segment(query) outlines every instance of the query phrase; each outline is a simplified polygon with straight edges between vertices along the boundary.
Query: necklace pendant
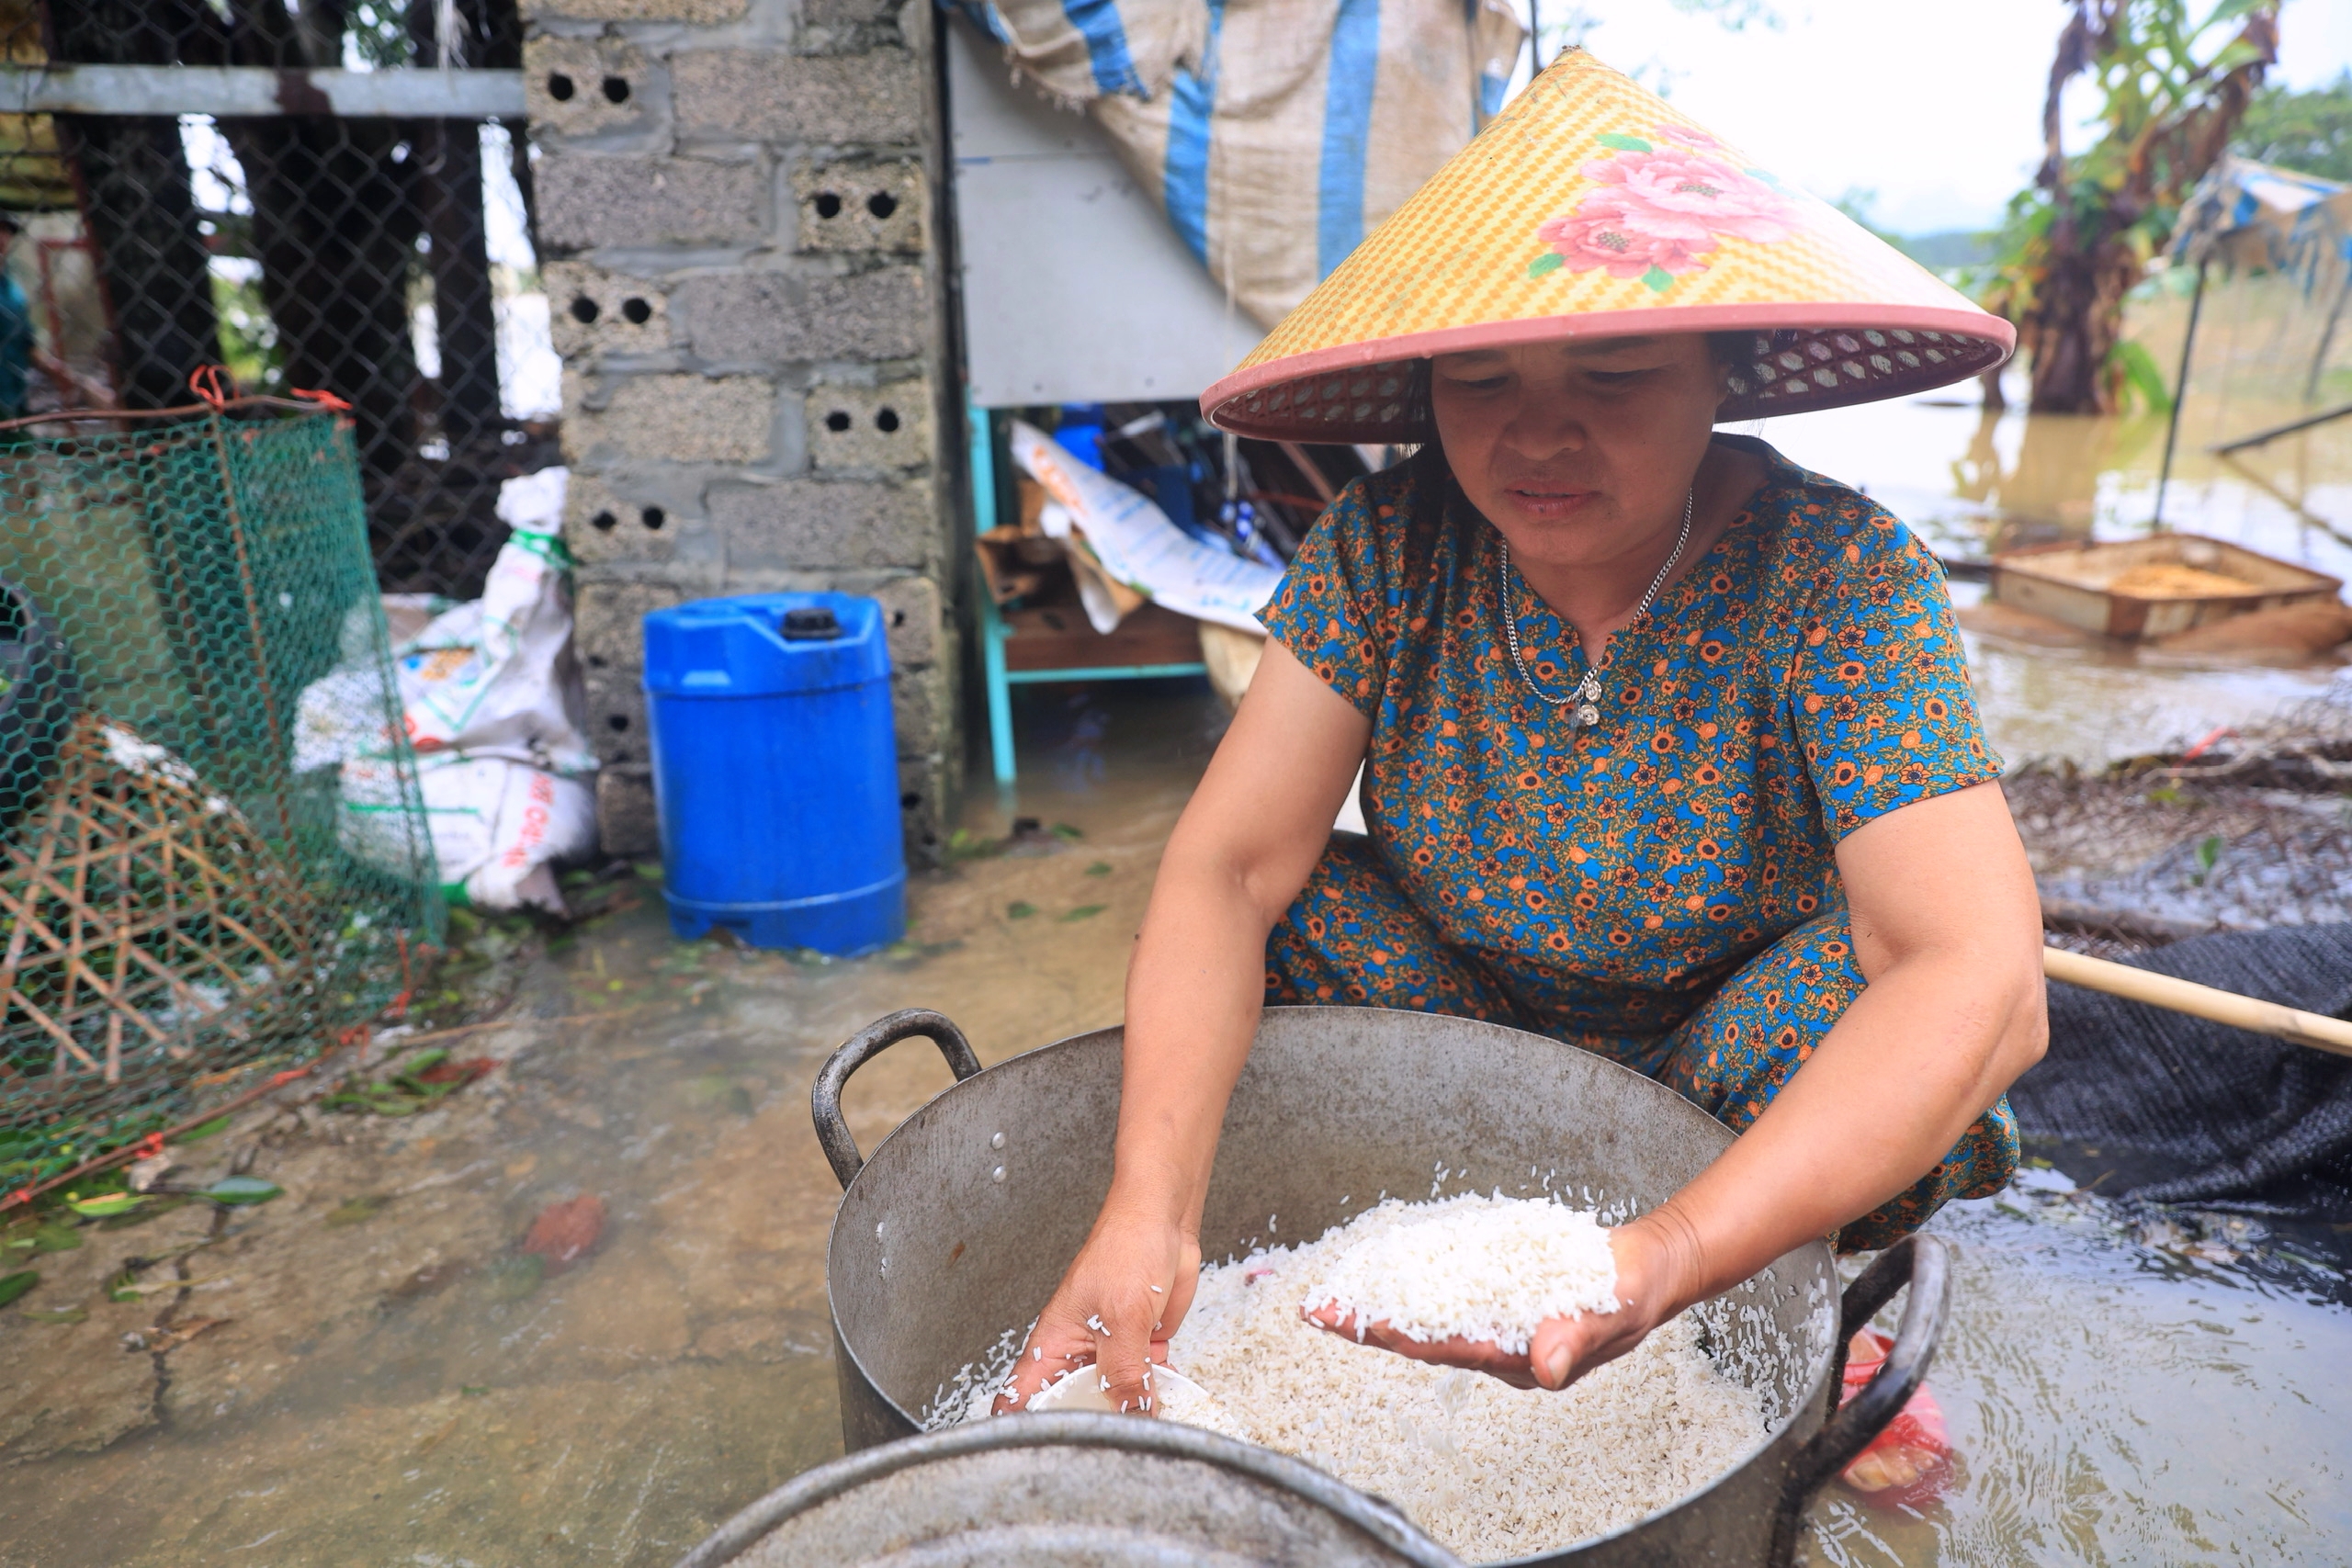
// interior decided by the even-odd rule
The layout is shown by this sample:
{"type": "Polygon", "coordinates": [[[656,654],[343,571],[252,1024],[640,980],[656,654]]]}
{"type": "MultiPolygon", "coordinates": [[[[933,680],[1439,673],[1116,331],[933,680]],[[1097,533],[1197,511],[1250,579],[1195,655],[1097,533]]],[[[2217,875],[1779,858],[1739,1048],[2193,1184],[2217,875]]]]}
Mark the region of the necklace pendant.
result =
{"type": "Polygon", "coordinates": [[[1576,709],[1575,721],[1577,726],[1588,727],[1597,724],[1600,716],[1598,707],[1589,702],[1576,709]]]}

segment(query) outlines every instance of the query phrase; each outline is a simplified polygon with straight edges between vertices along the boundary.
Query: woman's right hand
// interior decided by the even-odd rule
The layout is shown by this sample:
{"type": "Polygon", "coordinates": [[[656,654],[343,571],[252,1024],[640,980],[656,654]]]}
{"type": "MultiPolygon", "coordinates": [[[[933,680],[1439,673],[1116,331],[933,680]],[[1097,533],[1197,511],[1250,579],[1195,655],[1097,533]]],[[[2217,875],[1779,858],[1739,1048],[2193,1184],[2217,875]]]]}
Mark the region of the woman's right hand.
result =
{"type": "Polygon", "coordinates": [[[1000,1392],[993,1406],[997,1415],[1022,1408],[1040,1389],[1074,1368],[1093,1364],[1109,1382],[1108,1397],[1115,1406],[1139,1412],[1150,1411],[1143,1378],[1146,1361],[1165,1362],[1167,1340],[1179,1327],[1194,1294],[1202,1258],[1196,1235],[1163,1220],[1141,1218],[1107,1202],[1087,1240],[1068,1269],[1023,1345],[1009,1387],[1000,1392]]]}

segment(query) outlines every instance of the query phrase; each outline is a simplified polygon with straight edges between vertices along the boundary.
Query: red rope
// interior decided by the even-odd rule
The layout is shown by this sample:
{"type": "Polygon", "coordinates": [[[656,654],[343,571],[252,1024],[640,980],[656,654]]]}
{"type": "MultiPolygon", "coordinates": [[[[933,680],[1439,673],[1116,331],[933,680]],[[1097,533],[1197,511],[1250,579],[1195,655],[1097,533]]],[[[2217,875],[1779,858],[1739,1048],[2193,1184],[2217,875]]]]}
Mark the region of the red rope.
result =
{"type": "Polygon", "coordinates": [[[2181,761],[2185,761],[2194,760],[2221,739],[2234,733],[2233,727],[2224,726],[2215,729],[2189,748],[2182,754],[2181,761]]]}
{"type": "Polygon", "coordinates": [[[238,395],[234,381],[219,365],[205,365],[191,372],[187,381],[196,397],[216,413],[222,412],[238,395]]]}

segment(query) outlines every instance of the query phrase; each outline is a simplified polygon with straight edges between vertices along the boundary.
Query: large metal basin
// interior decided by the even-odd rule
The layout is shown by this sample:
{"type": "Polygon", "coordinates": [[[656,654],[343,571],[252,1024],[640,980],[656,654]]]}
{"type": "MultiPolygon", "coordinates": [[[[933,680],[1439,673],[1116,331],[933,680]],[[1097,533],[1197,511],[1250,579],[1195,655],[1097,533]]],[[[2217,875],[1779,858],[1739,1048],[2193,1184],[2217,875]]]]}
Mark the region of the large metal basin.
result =
{"type": "MultiPolygon", "coordinates": [[[[916,1433],[940,1390],[1006,1329],[1033,1320],[1085,1235],[1110,1180],[1122,1030],[1107,1029],[1051,1044],[983,1071],[955,1025],[934,1012],[909,1011],[879,1021],[835,1052],[812,1095],[819,1134],[845,1189],[828,1244],[828,1277],[845,1443],[853,1451],[916,1433]],[[858,1066],[894,1042],[920,1034],[938,1043],[961,1081],[911,1116],[862,1161],[839,1112],[840,1089],[858,1066]]],[[[1389,1192],[1421,1196],[1442,1168],[1445,1190],[1536,1195],[1550,1186],[1643,1210],[1667,1200],[1733,1142],[1729,1130],[1670,1090],[1599,1056],[1539,1036],[1474,1021],[1383,1010],[1269,1008],[1227,1115],[1202,1226],[1204,1255],[1214,1262],[1276,1236],[1313,1237],[1389,1192]]],[[[1798,1248],[1702,1311],[1717,1363],[1763,1394],[1777,1427],[1724,1476],[1629,1528],[1526,1562],[1618,1565],[1761,1564],[1789,1562],[1806,1500],[1896,1414],[1925,1374],[1949,1290],[1941,1244],[1919,1237],[1889,1251],[1840,1297],[1831,1253],[1821,1242],[1798,1248]],[[1846,1338],[1915,1276],[1894,1350],[1876,1381],[1830,1422],[1846,1338]]]]}

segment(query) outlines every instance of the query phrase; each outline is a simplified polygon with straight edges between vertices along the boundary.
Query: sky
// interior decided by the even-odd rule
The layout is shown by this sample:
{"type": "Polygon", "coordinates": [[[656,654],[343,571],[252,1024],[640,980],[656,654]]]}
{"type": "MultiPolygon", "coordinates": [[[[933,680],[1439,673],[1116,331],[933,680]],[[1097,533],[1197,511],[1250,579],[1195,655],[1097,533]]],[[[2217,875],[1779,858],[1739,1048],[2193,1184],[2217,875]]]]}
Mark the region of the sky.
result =
{"type": "MultiPolygon", "coordinates": [[[[1882,228],[1910,234],[1990,227],[2041,159],[2040,118],[2050,57],[2066,11],[2063,0],[1768,0],[1782,25],[1752,22],[1738,31],[1679,11],[1667,0],[1584,0],[1583,14],[1599,18],[1584,40],[1595,56],[1668,95],[1677,107],[1781,175],[1831,201],[1853,191],[1875,191],[1871,217],[1882,228]]],[[[2280,60],[2268,79],[2301,89],[2320,85],[2352,65],[2352,6],[2345,0],[2287,0],[2280,23],[2280,60]]],[[[1548,28],[1578,8],[1568,0],[1536,0],[1548,28]]]]}

